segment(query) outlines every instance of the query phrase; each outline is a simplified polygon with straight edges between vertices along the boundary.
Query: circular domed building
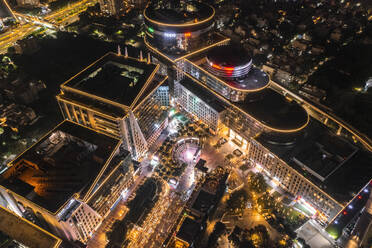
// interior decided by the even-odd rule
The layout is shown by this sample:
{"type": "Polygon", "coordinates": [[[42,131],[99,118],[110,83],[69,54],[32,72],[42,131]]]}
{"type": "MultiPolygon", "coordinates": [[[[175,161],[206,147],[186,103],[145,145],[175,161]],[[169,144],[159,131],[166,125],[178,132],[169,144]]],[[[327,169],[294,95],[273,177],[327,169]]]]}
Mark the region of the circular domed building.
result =
{"type": "Polygon", "coordinates": [[[146,42],[151,46],[158,49],[167,54],[179,55],[201,45],[197,42],[206,37],[214,25],[214,18],[215,12],[214,8],[209,5],[195,1],[188,2],[177,5],[171,3],[165,4],[151,4],[144,10],[144,14],[146,29],[146,42]]]}
{"type": "Polygon", "coordinates": [[[247,94],[265,89],[269,84],[269,76],[264,72],[253,65],[252,57],[248,54],[246,50],[239,45],[223,45],[221,46],[216,46],[202,53],[192,56],[191,56],[184,60],[184,70],[194,77],[208,85],[209,87],[229,100],[233,102],[239,102],[244,100],[247,94]]]}

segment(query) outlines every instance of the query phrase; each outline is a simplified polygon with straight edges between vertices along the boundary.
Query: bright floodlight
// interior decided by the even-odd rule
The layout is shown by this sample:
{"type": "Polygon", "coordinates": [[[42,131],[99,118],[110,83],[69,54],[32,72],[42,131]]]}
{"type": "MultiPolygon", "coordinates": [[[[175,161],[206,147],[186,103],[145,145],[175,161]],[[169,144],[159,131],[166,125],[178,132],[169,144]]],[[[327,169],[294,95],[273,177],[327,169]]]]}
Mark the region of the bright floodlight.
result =
{"type": "Polygon", "coordinates": [[[192,152],[188,150],[187,152],[186,150],[186,159],[188,160],[192,160],[193,158],[193,153],[192,152]]]}

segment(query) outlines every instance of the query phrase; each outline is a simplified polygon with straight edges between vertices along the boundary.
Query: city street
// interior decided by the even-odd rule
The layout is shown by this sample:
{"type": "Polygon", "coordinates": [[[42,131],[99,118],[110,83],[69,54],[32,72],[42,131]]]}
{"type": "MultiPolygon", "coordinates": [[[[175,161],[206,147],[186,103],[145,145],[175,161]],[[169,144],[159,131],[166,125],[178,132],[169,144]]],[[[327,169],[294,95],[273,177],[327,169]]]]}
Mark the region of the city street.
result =
{"type": "Polygon", "coordinates": [[[51,27],[58,29],[60,25],[66,25],[78,20],[78,15],[82,12],[86,10],[89,6],[93,6],[98,0],[83,0],[76,3],[70,5],[60,10],[51,13],[43,18],[44,21],[40,20],[35,17],[23,15],[18,13],[14,14],[23,20],[14,28],[9,30],[0,36],[0,53],[5,53],[9,47],[13,46],[15,42],[19,40],[36,31],[42,27],[50,28],[51,27]]]}
{"type": "Polygon", "coordinates": [[[93,248],[103,248],[105,247],[107,243],[106,238],[106,234],[111,228],[113,224],[116,220],[120,220],[123,219],[128,211],[126,204],[131,195],[134,194],[139,185],[143,182],[144,176],[142,175],[137,178],[137,179],[134,183],[129,190],[125,199],[121,199],[114,208],[108,215],[104,220],[92,237],[88,242],[87,246],[93,248]]]}
{"type": "Polygon", "coordinates": [[[110,231],[112,226],[116,220],[121,220],[125,215],[128,211],[128,209],[126,206],[124,201],[120,201],[113,211],[111,211],[109,215],[108,215],[100,226],[94,234],[94,235],[88,242],[87,246],[89,247],[100,248],[104,248],[105,247],[107,243],[106,238],[106,232],[110,231]]]}
{"type": "Polygon", "coordinates": [[[25,24],[21,24],[17,27],[8,31],[0,36],[0,53],[5,53],[9,47],[13,46],[16,41],[21,39],[35,31],[41,27],[28,23],[25,24]]]}

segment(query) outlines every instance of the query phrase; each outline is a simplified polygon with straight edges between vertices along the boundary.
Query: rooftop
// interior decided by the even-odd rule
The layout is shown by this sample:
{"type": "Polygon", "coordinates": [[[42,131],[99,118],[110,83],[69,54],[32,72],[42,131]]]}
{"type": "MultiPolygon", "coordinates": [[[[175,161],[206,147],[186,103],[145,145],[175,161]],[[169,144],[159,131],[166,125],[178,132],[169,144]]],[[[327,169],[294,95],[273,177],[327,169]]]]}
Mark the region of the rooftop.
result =
{"type": "Polygon", "coordinates": [[[249,56],[244,48],[240,46],[226,45],[222,46],[217,46],[209,50],[207,56],[208,60],[213,63],[220,66],[233,67],[237,67],[245,65],[251,62],[252,60],[251,56],[249,56]]]}
{"type": "Polygon", "coordinates": [[[168,24],[187,24],[185,25],[191,24],[191,25],[200,23],[214,16],[214,8],[206,4],[200,2],[194,1],[187,2],[176,6],[169,1],[167,4],[153,4],[146,8],[144,12],[144,15],[147,20],[161,24],[167,25],[168,24]]]}
{"type": "Polygon", "coordinates": [[[108,53],[75,76],[62,85],[61,88],[67,91],[71,91],[87,99],[90,98],[94,102],[98,100],[120,108],[130,107],[137,102],[137,98],[152,79],[157,69],[157,65],[141,61],[135,58],[120,56],[114,53],[108,53]]]}
{"type": "Polygon", "coordinates": [[[236,90],[247,91],[257,91],[261,90],[269,85],[269,76],[261,70],[253,66],[251,57],[247,52],[247,51],[238,45],[224,45],[220,46],[216,46],[203,52],[187,58],[191,62],[207,73],[217,78],[221,82],[236,90]]]}
{"type": "Polygon", "coordinates": [[[290,102],[283,96],[269,88],[266,88],[257,92],[252,92],[247,95],[244,101],[233,103],[232,104],[238,107],[248,114],[252,116],[260,122],[269,128],[282,131],[292,131],[303,128],[308,124],[309,116],[304,108],[294,101],[290,102]]]}
{"type": "Polygon", "coordinates": [[[61,207],[76,193],[80,193],[80,198],[91,188],[94,181],[103,170],[106,163],[114,152],[120,141],[98,133],[68,121],[64,121],[56,127],[45,136],[10,163],[10,167],[0,175],[0,185],[31,201],[54,214],[61,207]]]}
{"type": "Polygon", "coordinates": [[[186,76],[185,78],[180,81],[179,83],[199,98],[218,112],[222,112],[225,108],[225,104],[220,100],[212,93],[208,90],[202,86],[196,83],[186,76]]]}
{"type": "Polygon", "coordinates": [[[230,40],[230,38],[215,32],[211,32],[205,39],[200,39],[193,42],[187,50],[176,49],[175,47],[165,48],[163,43],[159,43],[155,40],[150,37],[145,37],[144,40],[145,44],[152,50],[157,53],[160,53],[169,63],[169,60],[173,62],[175,61],[191,55],[207,48],[218,45],[230,40]],[[163,47],[160,50],[159,47],[163,47]]]}
{"type": "Polygon", "coordinates": [[[199,191],[199,193],[192,206],[192,209],[199,211],[201,213],[206,214],[213,204],[215,204],[216,196],[202,189],[202,190],[199,191]]]}
{"type": "Polygon", "coordinates": [[[369,182],[372,177],[372,169],[370,163],[372,155],[367,152],[356,147],[341,137],[330,132],[324,125],[313,119],[311,119],[310,123],[303,132],[303,135],[297,139],[295,143],[288,145],[284,145],[270,141],[270,135],[260,135],[256,140],[281,159],[330,195],[340,203],[344,203],[348,201],[364,186],[369,182]]]}
{"type": "Polygon", "coordinates": [[[14,15],[11,10],[9,5],[6,0],[0,0],[0,19],[6,18],[9,17],[14,17],[14,15]]]}
{"type": "Polygon", "coordinates": [[[18,216],[1,206],[0,207],[0,231],[6,235],[10,238],[28,247],[34,248],[35,247],[45,247],[56,248],[60,246],[61,240],[55,236],[37,226],[30,222],[18,216]]]}
{"type": "Polygon", "coordinates": [[[186,217],[183,221],[181,226],[176,235],[176,237],[191,244],[192,244],[195,238],[198,234],[200,231],[201,225],[190,217],[186,217]]]}

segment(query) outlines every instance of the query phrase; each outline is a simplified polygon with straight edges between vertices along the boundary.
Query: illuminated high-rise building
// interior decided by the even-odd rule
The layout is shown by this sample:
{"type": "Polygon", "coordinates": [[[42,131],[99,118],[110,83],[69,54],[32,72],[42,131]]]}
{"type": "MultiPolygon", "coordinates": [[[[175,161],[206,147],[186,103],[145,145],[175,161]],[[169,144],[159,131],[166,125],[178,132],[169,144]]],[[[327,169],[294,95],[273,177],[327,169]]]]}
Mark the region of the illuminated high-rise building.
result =
{"type": "Polygon", "coordinates": [[[157,138],[168,123],[167,106],[168,101],[165,100],[168,96],[167,92],[166,77],[156,74],[160,66],[149,62],[142,58],[138,59],[112,53],[108,53],[68,81],[61,85],[61,92],[57,97],[62,112],[65,119],[72,121],[111,136],[121,139],[123,141],[122,148],[129,151],[134,159],[138,160],[145,155],[148,149],[157,138]]]}

